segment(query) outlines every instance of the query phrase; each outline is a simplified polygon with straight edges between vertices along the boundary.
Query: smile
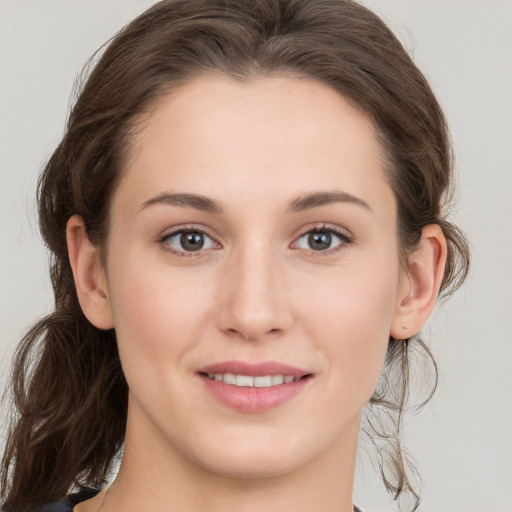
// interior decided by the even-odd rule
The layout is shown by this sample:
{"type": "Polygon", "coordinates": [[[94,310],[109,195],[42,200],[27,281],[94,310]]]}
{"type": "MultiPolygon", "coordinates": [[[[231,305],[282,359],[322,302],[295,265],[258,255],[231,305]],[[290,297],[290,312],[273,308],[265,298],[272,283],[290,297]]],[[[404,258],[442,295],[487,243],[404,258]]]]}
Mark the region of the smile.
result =
{"type": "Polygon", "coordinates": [[[302,392],[314,378],[314,374],[303,369],[273,361],[258,363],[249,363],[241,361],[225,361],[198,369],[197,373],[209,394],[217,399],[220,403],[229,408],[244,413],[263,413],[290,401],[302,392]]]}
{"type": "Polygon", "coordinates": [[[206,375],[210,380],[214,380],[218,382],[223,382],[226,384],[241,387],[249,387],[262,388],[276,386],[290,383],[301,379],[290,375],[269,375],[255,376],[227,373],[216,373],[214,374],[210,373],[206,375]]]}

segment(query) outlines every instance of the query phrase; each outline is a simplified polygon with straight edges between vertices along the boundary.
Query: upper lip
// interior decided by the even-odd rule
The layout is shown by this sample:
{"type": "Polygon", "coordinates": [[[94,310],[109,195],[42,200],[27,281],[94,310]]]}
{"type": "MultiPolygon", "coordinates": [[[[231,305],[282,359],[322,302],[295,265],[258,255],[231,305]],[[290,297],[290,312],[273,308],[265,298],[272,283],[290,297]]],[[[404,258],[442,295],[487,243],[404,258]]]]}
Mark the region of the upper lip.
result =
{"type": "Polygon", "coordinates": [[[255,376],[276,375],[290,375],[297,379],[312,373],[309,371],[286,364],[274,361],[267,361],[259,363],[252,363],[234,360],[216,363],[199,368],[196,372],[206,374],[225,373],[229,373],[237,375],[255,376]]]}

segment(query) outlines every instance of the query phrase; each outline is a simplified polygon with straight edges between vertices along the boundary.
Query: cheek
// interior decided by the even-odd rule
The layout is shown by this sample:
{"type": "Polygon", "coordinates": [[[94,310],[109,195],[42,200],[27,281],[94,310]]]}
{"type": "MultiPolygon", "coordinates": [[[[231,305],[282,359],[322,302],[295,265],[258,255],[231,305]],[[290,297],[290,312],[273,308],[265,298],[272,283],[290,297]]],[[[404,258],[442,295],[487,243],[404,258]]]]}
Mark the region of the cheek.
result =
{"type": "Polygon", "coordinates": [[[397,297],[398,270],[382,272],[377,263],[372,266],[351,266],[351,272],[340,272],[324,283],[322,289],[309,284],[307,306],[304,310],[305,323],[311,339],[316,340],[316,348],[323,358],[323,362],[328,371],[333,389],[342,389],[347,391],[336,395],[340,400],[351,397],[364,405],[375,389],[385,360],[397,297]]]}
{"type": "Polygon", "coordinates": [[[122,262],[113,269],[109,276],[109,284],[111,304],[121,359],[128,383],[132,379],[158,380],[171,378],[177,373],[170,370],[180,368],[184,355],[199,342],[205,316],[202,311],[211,292],[203,287],[200,291],[189,276],[160,268],[137,259],[124,258],[122,262]]]}

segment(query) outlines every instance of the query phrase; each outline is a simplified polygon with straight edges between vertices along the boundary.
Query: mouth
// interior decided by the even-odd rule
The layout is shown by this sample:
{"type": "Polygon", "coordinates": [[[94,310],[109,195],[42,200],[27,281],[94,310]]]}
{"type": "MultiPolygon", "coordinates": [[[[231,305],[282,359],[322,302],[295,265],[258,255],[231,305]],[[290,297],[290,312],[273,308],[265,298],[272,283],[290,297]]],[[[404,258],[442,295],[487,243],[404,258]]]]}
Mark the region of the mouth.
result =
{"type": "Polygon", "coordinates": [[[228,373],[209,373],[199,372],[200,375],[216,382],[222,382],[228,385],[241,387],[260,388],[266,388],[275,386],[279,386],[284,384],[288,384],[312,377],[312,374],[306,374],[300,377],[295,377],[292,375],[279,374],[275,375],[256,375],[258,376],[228,373]]]}
{"type": "Polygon", "coordinates": [[[297,396],[314,377],[314,374],[305,370],[275,362],[269,362],[254,364],[237,361],[230,361],[212,365],[199,369],[197,373],[204,383],[207,390],[224,405],[241,412],[248,413],[260,413],[275,408],[297,396]]]}

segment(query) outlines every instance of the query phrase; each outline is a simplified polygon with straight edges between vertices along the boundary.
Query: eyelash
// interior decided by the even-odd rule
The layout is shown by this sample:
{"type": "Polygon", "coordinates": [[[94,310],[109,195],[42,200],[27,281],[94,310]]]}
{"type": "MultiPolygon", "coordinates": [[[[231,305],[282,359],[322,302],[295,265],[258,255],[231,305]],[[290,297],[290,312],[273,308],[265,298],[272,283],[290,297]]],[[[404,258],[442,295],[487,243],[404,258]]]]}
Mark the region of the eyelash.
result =
{"type": "MultiPolygon", "coordinates": [[[[294,240],[293,244],[297,244],[298,241],[305,236],[312,233],[328,233],[339,238],[340,243],[333,248],[322,250],[304,249],[309,255],[317,257],[334,254],[353,242],[353,238],[344,230],[337,226],[326,224],[319,224],[302,231],[300,235],[294,240]]],[[[199,228],[192,226],[186,226],[166,234],[159,238],[158,242],[164,251],[169,252],[179,257],[199,257],[203,251],[208,249],[200,249],[196,251],[183,251],[174,249],[166,242],[171,238],[186,233],[196,233],[204,235],[210,239],[214,245],[220,246],[208,232],[203,228],[199,228]]]]}
{"type": "Polygon", "coordinates": [[[180,235],[184,233],[194,233],[203,234],[212,241],[214,245],[220,246],[219,242],[215,242],[214,238],[203,228],[200,228],[192,226],[186,226],[166,234],[161,237],[158,241],[163,250],[179,257],[196,257],[200,256],[203,251],[209,249],[200,249],[197,251],[185,251],[177,250],[173,248],[166,242],[172,237],[180,235]]]}
{"type": "Polygon", "coordinates": [[[340,243],[332,248],[324,250],[302,249],[308,252],[308,255],[316,257],[328,256],[334,254],[343,249],[354,242],[353,237],[347,233],[347,231],[337,226],[324,223],[310,227],[309,227],[298,236],[292,244],[296,244],[300,239],[309,234],[314,233],[328,233],[335,236],[340,239],[340,243]]]}

